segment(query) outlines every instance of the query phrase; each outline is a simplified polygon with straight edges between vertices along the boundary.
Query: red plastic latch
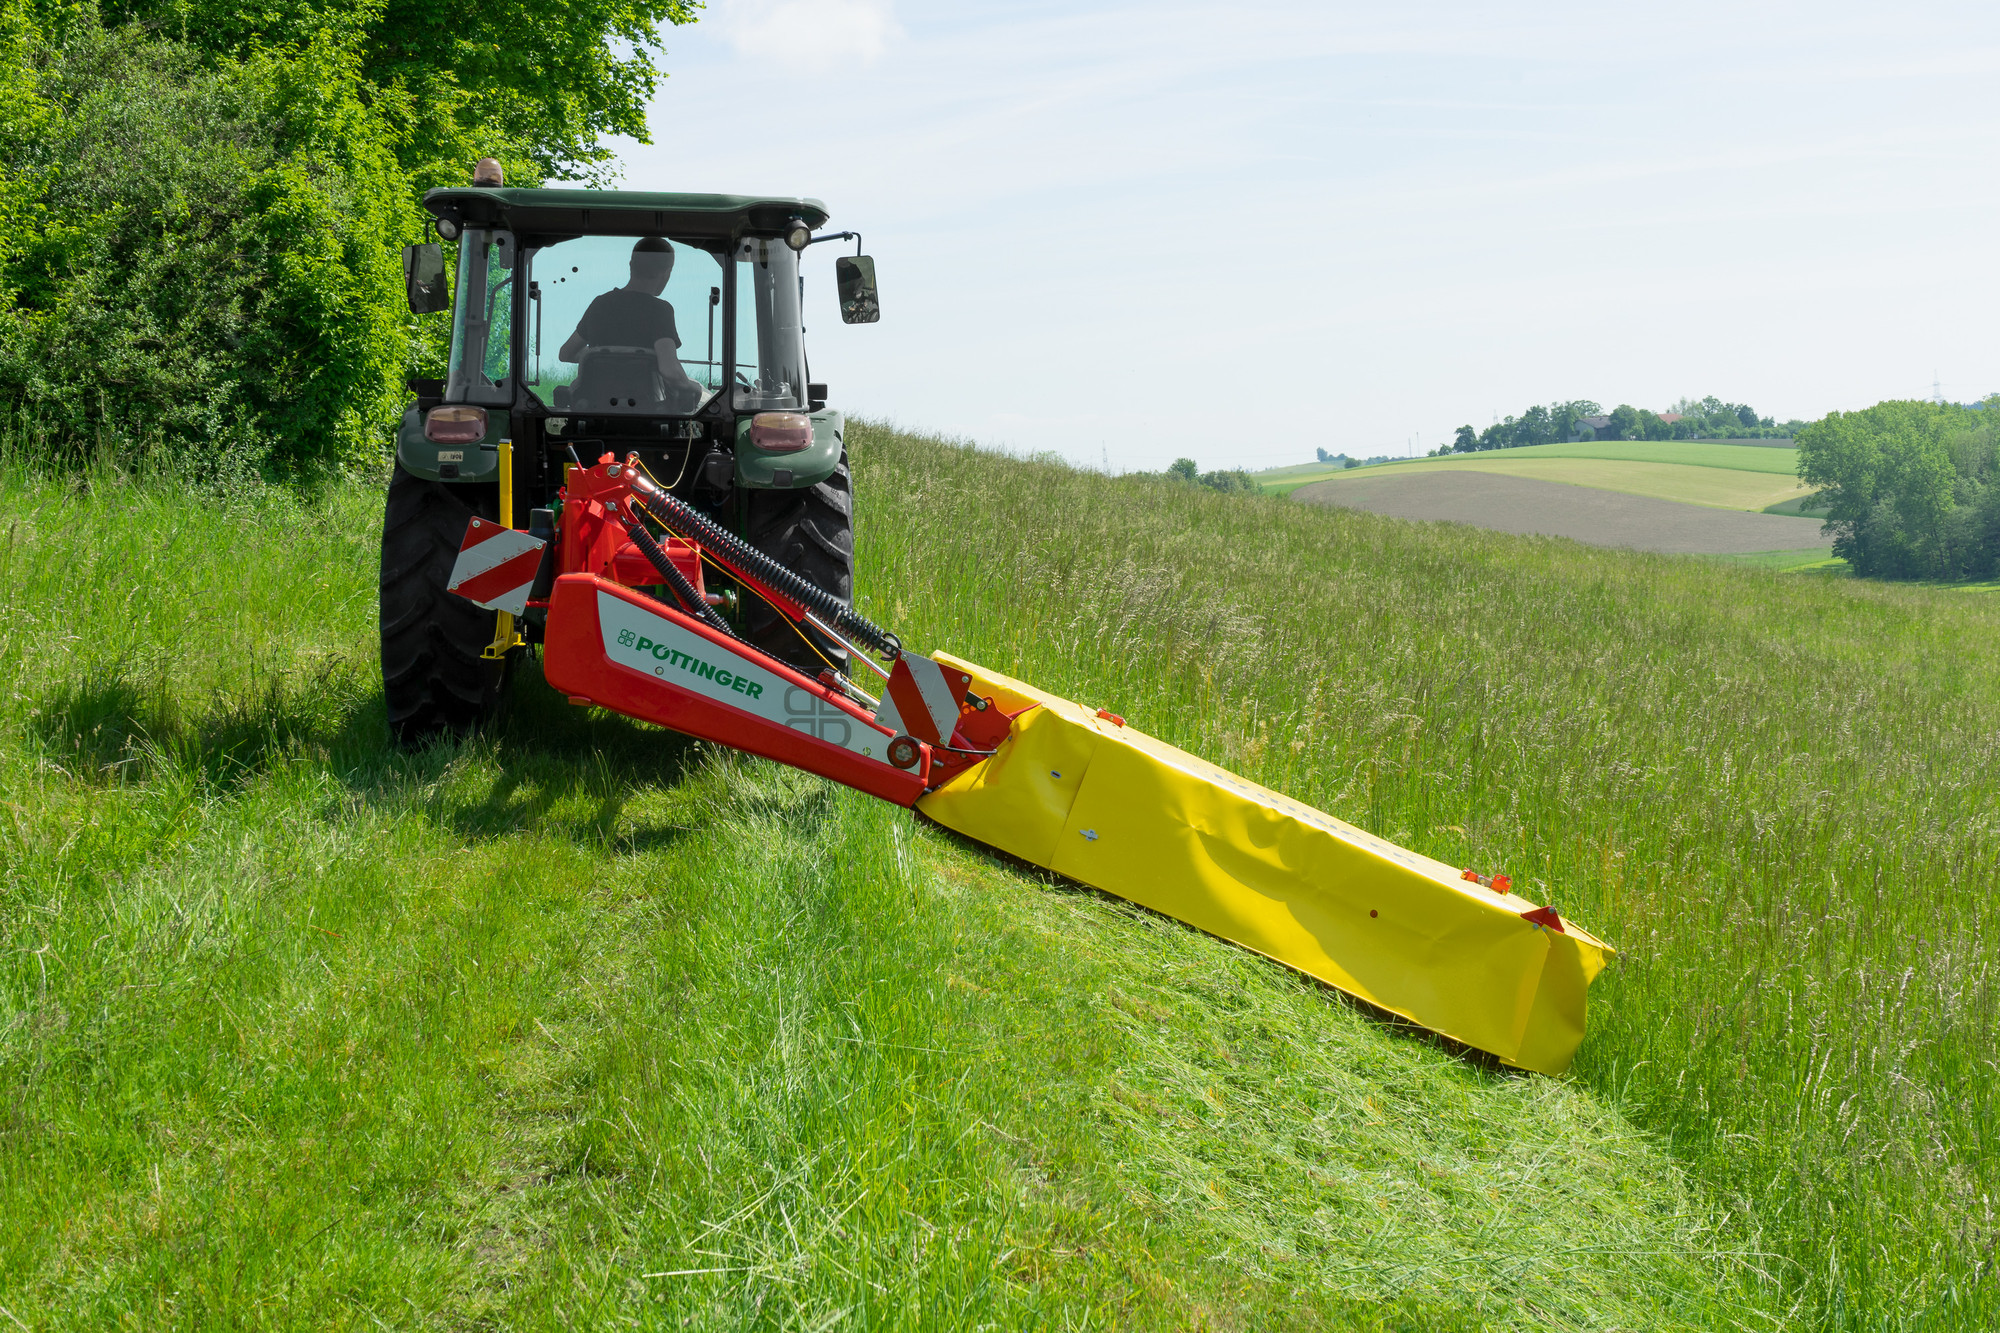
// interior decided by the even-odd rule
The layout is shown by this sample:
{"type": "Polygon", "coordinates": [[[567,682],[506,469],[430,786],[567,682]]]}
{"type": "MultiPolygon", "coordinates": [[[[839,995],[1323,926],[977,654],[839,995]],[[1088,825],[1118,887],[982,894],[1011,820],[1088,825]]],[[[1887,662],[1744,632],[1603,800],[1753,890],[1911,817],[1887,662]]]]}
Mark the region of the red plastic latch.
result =
{"type": "Polygon", "coordinates": [[[1111,722],[1115,725],[1121,727],[1125,726],[1125,721],[1121,716],[1114,714],[1107,710],[1100,708],[1095,712],[1097,717],[1111,722]]]}
{"type": "Polygon", "coordinates": [[[1477,871],[1471,868],[1465,868],[1462,872],[1462,879],[1471,882],[1479,882],[1481,878],[1477,871]]]}
{"type": "Polygon", "coordinates": [[[1511,878],[1505,874],[1495,874],[1490,881],[1490,886],[1497,894],[1506,895],[1511,892],[1511,878]]]}
{"type": "Polygon", "coordinates": [[[1534,925],[1545,927],[1560,933],[1566,933],[1559,915],[1552,906],[1544,906],[1521,914],[1523,919],[1534,925]]]}

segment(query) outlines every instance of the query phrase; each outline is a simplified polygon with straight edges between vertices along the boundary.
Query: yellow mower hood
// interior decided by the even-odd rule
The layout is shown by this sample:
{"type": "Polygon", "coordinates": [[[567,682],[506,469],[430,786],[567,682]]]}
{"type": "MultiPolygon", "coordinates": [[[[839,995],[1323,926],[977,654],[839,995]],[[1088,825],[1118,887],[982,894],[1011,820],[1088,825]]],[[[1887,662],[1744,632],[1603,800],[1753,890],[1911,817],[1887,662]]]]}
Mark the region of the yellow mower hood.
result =
{"type": "Polygon", "coordinates": [[[1555,1075],[1567,1069],[1584,1033],[1585,992],[1614,950],[1565,919],[1557,930],[1523,919],[1536,905],[1464,880],[1458,869],[1413,853],[1070,702],[957,658],[935,657],[972,675],[975,690],[1011,713],[1031,702],[993,756],[917,802],[923,814],[980,842],[1255,950],[1350,994],[1523,1069],[1555,1075]]]}

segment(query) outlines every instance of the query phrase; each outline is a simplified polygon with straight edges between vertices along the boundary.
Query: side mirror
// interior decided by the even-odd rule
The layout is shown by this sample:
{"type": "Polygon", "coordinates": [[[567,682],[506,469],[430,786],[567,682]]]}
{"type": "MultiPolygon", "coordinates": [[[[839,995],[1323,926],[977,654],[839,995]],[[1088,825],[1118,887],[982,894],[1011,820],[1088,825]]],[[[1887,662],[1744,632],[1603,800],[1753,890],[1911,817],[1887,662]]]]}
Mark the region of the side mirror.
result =
{"type": "Polygon", "coordinates": [[[441,245],[431,243],[403,247],[403,261],[408,307],[414,315],[447,310],[451,304],[441,245]]]}
{"type": "Polygon", "coordinates": [[[836,281],[842,321],[849,324],[878,322],[880,315],[875,269],[872,256],[856,255],[837,258],[835,266],[836,281]]]}

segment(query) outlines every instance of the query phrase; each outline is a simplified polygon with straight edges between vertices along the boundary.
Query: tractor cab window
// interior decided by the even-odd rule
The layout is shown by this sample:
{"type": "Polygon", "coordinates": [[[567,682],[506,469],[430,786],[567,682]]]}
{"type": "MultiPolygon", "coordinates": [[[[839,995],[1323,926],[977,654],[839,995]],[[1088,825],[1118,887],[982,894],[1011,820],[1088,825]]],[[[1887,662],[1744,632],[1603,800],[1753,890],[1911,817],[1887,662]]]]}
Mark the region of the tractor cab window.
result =
{"type": "Polygon", "coordinates": [[[724,379],[721,318],[723,260],[700,242],[664,236],[585,236],[527,251],[526,385],[541,403],[555,411],[678,415],[692,413],[719,391],[724,379]]]}
{"type": "Polygon", "coordinates": [[[483,228],[466,228],[459,242],[458,277],[446,395],[448,401],[495,405],[510,405],[512,396],[512,315],[516,261],[514,237],[507,231],[483,228]]]}
{"type": "Polygon", "coordinates": [[[807,403],[797,254],[777,238],[750,238],[738,243],[735,253],[736,309],[733,378],[735,409],[749,411],[776,409],[805,410],[807,403]]]}

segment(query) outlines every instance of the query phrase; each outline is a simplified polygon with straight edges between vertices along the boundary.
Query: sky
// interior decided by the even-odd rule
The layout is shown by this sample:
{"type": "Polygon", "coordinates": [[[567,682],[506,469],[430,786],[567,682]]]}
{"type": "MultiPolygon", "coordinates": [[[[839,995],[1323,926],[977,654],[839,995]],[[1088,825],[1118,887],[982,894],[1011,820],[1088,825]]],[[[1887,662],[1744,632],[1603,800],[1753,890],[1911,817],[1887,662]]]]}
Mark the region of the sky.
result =
{"type": "Polygon", "coordinates": [[[1125,472],[1192,456],[1204,470],[1425,451],[1534,403],[1581,398],[1658,409],[1710,393],[1782,420],[1941,392],[1964,402],[2000,387],[2000,5],[1426,3],[919,3],[914,0],[711,0],[698,24],[666,33],[649,144],[616,144],[624,188],[807,195],[826,201],[834,229],[859,229],[880,273],[882,322],[843,327],[832,296],[833,243],[808,250],[808,350],[837,407],[904,426],[1125,472]]]}

